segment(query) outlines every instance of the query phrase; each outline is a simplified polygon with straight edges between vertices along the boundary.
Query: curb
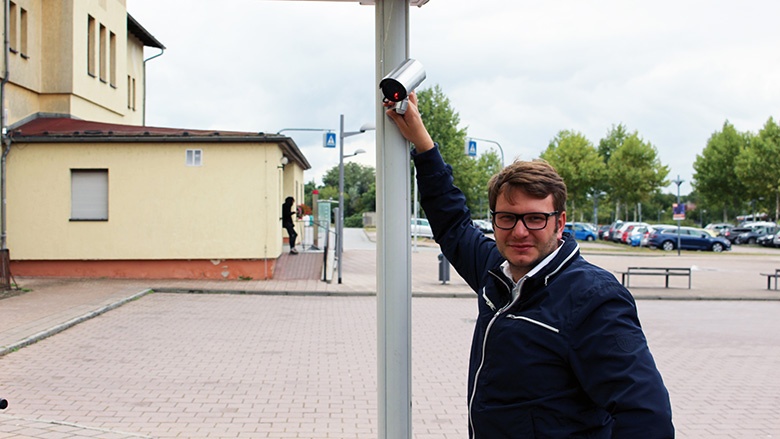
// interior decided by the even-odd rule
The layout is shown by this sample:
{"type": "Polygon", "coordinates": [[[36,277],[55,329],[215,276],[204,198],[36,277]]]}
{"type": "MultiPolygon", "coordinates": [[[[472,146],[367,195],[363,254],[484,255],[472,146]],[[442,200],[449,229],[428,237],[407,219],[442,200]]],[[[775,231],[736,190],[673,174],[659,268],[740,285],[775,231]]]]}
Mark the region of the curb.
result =
{"type": "Polygon", "coordinates": [[[49,337],[65,330],[85,321],[98,316],[106,312],[119,307],[127,303],[138,299],[152,292],[151,288],[145,290],[90,312],[48,329],[40,332],[8,346],[0,347],[0,357],[49,337]]]}

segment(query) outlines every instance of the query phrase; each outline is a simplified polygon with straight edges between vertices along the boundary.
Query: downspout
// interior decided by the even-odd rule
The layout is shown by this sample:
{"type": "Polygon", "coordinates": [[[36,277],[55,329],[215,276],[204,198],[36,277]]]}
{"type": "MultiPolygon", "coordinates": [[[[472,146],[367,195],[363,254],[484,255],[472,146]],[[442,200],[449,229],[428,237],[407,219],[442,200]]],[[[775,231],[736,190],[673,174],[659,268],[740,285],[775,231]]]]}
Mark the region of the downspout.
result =
{"type": "Polygon", "coordinates": [[[0,162],[0,249],[7,250],[6,234],[6,163],[7,157],[10,151],[11,141],[7,131],[7,121],[5,101],[5,88],[9,75],[9,49],[10,43],[8,33],[10,25],[10,0],[4,0],[4,29],[3,58],[4,68],[2,81],[0,84],[0,126],[1,124],[0,141],[2,144],[2,156],[0,162]]]}
{"type": "MultiPolygon", "coordinates": [[[[146,126],[146,106],[147,84],[146,77],[147,79],[146,67],[146,63],[151,60],[160,56],[163,55],[165,49],[161,48],[159,53],[144,60],[143,63],[143,98],[142,102],[143,106],[142,119],[142,126],[146,126]]],[[[7,0],[5,1],[11,1],[7,0]]]]}

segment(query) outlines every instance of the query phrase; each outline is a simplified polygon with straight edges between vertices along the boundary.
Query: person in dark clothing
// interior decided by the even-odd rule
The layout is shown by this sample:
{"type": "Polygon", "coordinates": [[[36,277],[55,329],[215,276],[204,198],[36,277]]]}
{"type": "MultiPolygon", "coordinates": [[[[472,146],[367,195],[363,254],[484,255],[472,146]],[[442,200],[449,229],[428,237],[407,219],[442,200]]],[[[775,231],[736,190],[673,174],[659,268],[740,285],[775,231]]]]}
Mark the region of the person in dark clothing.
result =
{"type": "Polygon", "coordinates": [[[287,197],[282,207],[282,227],[287,231],[289,238],[290,254],[296,255],[298,252],[295,248],[296,240],[298,236],[294,226],[293,217],[295,213],[295,208],[293,207],[294,201],[294,197],[287,197]]]}
{"type": "Polygon", "coordinates": [[[414,145],[412,152],[422,204],[443,254],[476,293],[478,309],[468,374],[468,409],[469,437],[482,439],[515,438],[674,438],[670,398],[647,344],[632,296],[611,273],[584,260],[574,237],[565,231],[567,186],[559,175],[545,160],[515,161],[490,179],[488,195],[494,229],[494,239],[487,237],[473,225],[464,194],[453,184],[452,167],[445,163],[422,121],[414,93],[404,116],[389,108],[387,115],[396,123],[402,135],[414,145]]]}

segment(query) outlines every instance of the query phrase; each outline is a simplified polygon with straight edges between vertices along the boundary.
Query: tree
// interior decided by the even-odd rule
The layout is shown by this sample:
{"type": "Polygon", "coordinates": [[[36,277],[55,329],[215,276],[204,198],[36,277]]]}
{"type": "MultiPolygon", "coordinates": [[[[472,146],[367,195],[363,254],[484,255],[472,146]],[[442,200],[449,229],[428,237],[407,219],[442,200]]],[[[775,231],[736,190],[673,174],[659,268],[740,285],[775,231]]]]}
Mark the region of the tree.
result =
{"type": "Polygon", "coordinates": [[[487,184],[491,176],[500,170],[501,164],[497,154],[493,152],[484,153],[476,161],[466,155],[464,151],[466,136],[466,130],[457,128],[460,123],[459,115],[451,106],[449,99],[443,93],[439,85],[432,88],[422,90],[418,92],[418,103],[422,118],[432,138],[438,143],[441,154],[445,161],[452,166],[454,183],[465,195],[468,208],[474,213],[483,213],[487,195],[487,184]]]}
{"type": "Polygon", "coordinates": [[[653,193],[669,183],[666,179],[670,169],[666,166],[661,164],[658,156],[657,149],[651,144],[642,140],[636,131],[626,138],[623,142],[612,154],[608,163],[607,172],[612,197],[618,203],[624,203],[628,206],[633,206],[639,203],[648,201],[653,193]]]}
{"type": "Polygon", "coordinates": [[[612,155],[625,141],[629,135],[624,125],[618,124],[617,126],[613,125],[611,129],[608,131],[607,136],[599,141],[598,152],[603,158],[605,164],[608,164],[612,155]]]}
{"type": "Polygon", "coordinates": [[[709,206],[710,211],[722,211],[724,223],[729,220],[729,211],[737,213],[744,202],[746,190],[744,182],[736,173],[735,165],[737,158],[747,147],[750,135],[738,132],[733,125],[725,120],[722,130],[714,132],[710,137],[702,153],[697,155],[693,165],[694,171],[692,186],[698,194],[703,204],[709,206]]]}
{"type": "MultiPolygon", "coordinates": [[[[344,217],[347,218],[368,211],[375,210],[376,190],[376,184],[375,170],[373,167],[361,165],[353,162],[346,162],[344,166],[344,217]]],[[[323,183],[324,187],[320,191],[320,199],[326,199],[330,198],[338,199],[339,176],[339,166],[337,165],[327,171],[323,178],[323,183]]]]}
{"type": "Polygon", "coordinates": [[[757,199],[764,196],[768,199],[775,198],[775,219],[780,218],[780,127],[771,116],[759,132],[738,155],[736,162],[736,174],[744,182],[748,196],[757,199]]]}
{"type": "Polygon", "coordinates": [[[588,199],[588,195],[594,194],[594,189],[600,187],[606,175],[606,166],[599,153],[590,141],[582,133],[565,130],[559,132],[549,145],[545,152],[540,156],[556,169],[563,179],[567,187],[570,219],[574,220],[576,206],[584,206],[588,199]]]}

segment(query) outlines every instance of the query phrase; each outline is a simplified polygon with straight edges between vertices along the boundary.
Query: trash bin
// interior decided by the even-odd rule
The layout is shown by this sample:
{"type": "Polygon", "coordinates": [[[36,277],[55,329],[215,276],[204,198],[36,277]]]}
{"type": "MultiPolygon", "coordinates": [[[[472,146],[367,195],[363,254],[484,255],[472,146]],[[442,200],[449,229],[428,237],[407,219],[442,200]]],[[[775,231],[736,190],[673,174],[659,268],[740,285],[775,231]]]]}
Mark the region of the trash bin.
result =
{"type": "Polygon", "coordinates": [[[442,284],[446,284],[450,279],[450,265],[446,257],[442,254],[438,254],[439,266],[439,280],[442,284]]]}

